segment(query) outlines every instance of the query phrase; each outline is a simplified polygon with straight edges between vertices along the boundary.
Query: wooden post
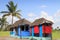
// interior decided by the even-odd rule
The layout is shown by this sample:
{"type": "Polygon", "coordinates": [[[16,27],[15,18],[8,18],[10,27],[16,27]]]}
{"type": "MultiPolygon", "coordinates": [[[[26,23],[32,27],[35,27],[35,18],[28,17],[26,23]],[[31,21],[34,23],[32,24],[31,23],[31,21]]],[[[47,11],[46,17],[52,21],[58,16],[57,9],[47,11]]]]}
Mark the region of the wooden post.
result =
{"type": "Polygon", "coordinates": [[[40,25],[39,30],[40,31],[39,36],[42,37],[43,36],[42,29],[42,25],[40,25]]]}
{"type": "Polygon", "coordinates": [[[20,34],[20,27],[18,27],[18,37],[20,34]]]}
{"type": "Polygon", "coordinates": [[[34,28],[32,26],[32,38],[34,35],[34,28]]]}

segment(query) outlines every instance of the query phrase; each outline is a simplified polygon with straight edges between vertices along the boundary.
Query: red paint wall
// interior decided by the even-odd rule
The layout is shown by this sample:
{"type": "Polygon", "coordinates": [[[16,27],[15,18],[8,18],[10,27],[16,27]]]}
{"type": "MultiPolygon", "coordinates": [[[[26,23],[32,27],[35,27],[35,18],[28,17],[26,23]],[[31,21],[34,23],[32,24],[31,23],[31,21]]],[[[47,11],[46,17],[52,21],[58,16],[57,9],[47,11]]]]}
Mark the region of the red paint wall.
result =
{"type": "Polygon", "coordinates": [[[50,26],[44,26],[43,24],[42,28],[43,26],[43,33],[52,33],[52,27],[50,26]]]}
{"type": "Polygon", "coordinates": [[[39,33],[39,27],[38,26],[34,26],[34,33],[39,33]]]}

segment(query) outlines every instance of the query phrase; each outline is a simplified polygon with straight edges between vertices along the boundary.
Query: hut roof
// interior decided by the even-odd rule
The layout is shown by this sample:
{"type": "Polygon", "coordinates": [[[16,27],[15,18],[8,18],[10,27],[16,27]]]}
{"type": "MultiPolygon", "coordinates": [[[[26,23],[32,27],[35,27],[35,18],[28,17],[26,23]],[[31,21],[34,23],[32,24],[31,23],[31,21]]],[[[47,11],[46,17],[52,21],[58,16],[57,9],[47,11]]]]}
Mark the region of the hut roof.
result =
{"type": "Polygon", "coordinates": [[[31,24],[34,25],[40,25],[38,24],[48,23],[53,24],[53,22],[48,20],[44,18],[39,18],[41,19],[37,19],[31,24]]]}
{"type": "Polygon", "coordinates": [[[30,23],[29,21],[25,19],[22,19],[17,21],[12,25],[15,27],[19,26],[17,25],[22,25],[26,24],[31,25],[31,21],[30,23]]]}

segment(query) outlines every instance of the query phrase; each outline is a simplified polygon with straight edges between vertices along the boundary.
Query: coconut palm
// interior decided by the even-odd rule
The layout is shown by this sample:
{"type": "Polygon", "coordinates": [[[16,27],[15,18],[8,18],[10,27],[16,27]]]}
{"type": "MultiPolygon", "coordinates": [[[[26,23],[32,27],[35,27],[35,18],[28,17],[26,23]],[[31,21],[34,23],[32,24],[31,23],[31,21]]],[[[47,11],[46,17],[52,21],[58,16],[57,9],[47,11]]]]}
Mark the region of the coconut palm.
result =
{"type": "Polygon", "coordinates": [[[17,10],[17,5],[18,4],[14,5],[13,1],[10,1],[6,6],[8,9],[8,11],[3,11],[0,13],[7,13],[2,16],[5,17],[11,15],[12,17],[12,26],[13,24],[13,16],[18,17],[20,19],[21,14],[19,14],[20,10],[17,10]]]}
{"type": "Polygon", "coordinates": [[[8,25],[7,26],[4,30],[5,31],[10,31],[10,29],[12,25],[10,24],[8,25]]]}
{"type": "Polygon", "coordinates": [[[6,28],[8,21],[7,23],[6,18],[2,17],[1,19],[0,17],[0,31],[5,29],[5,26],[6,28]]]}

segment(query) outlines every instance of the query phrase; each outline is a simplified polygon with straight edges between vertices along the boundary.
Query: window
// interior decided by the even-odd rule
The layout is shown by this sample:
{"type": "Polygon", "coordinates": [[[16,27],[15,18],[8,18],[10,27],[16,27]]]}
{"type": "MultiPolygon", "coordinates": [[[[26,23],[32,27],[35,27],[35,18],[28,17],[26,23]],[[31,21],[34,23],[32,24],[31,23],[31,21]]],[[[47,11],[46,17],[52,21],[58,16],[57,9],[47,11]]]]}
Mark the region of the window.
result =
{"type": "Polygon", "coordinates": [[[29,29],[28,25],[27,27],[26,25],[25,30],[28,31],[29,29]]]}
{"type": "Polygon", "coordinates": [[[21,31],[28,31],[29,29],[29,25],[21,25],[20,28],[21,26],[21,31]]]}
{"type": "Polygon", "coordinates": [[[19,26],[21,27],[21,31],[24,31],[24,25],[21,25],[23,26],[19,26]]]}

